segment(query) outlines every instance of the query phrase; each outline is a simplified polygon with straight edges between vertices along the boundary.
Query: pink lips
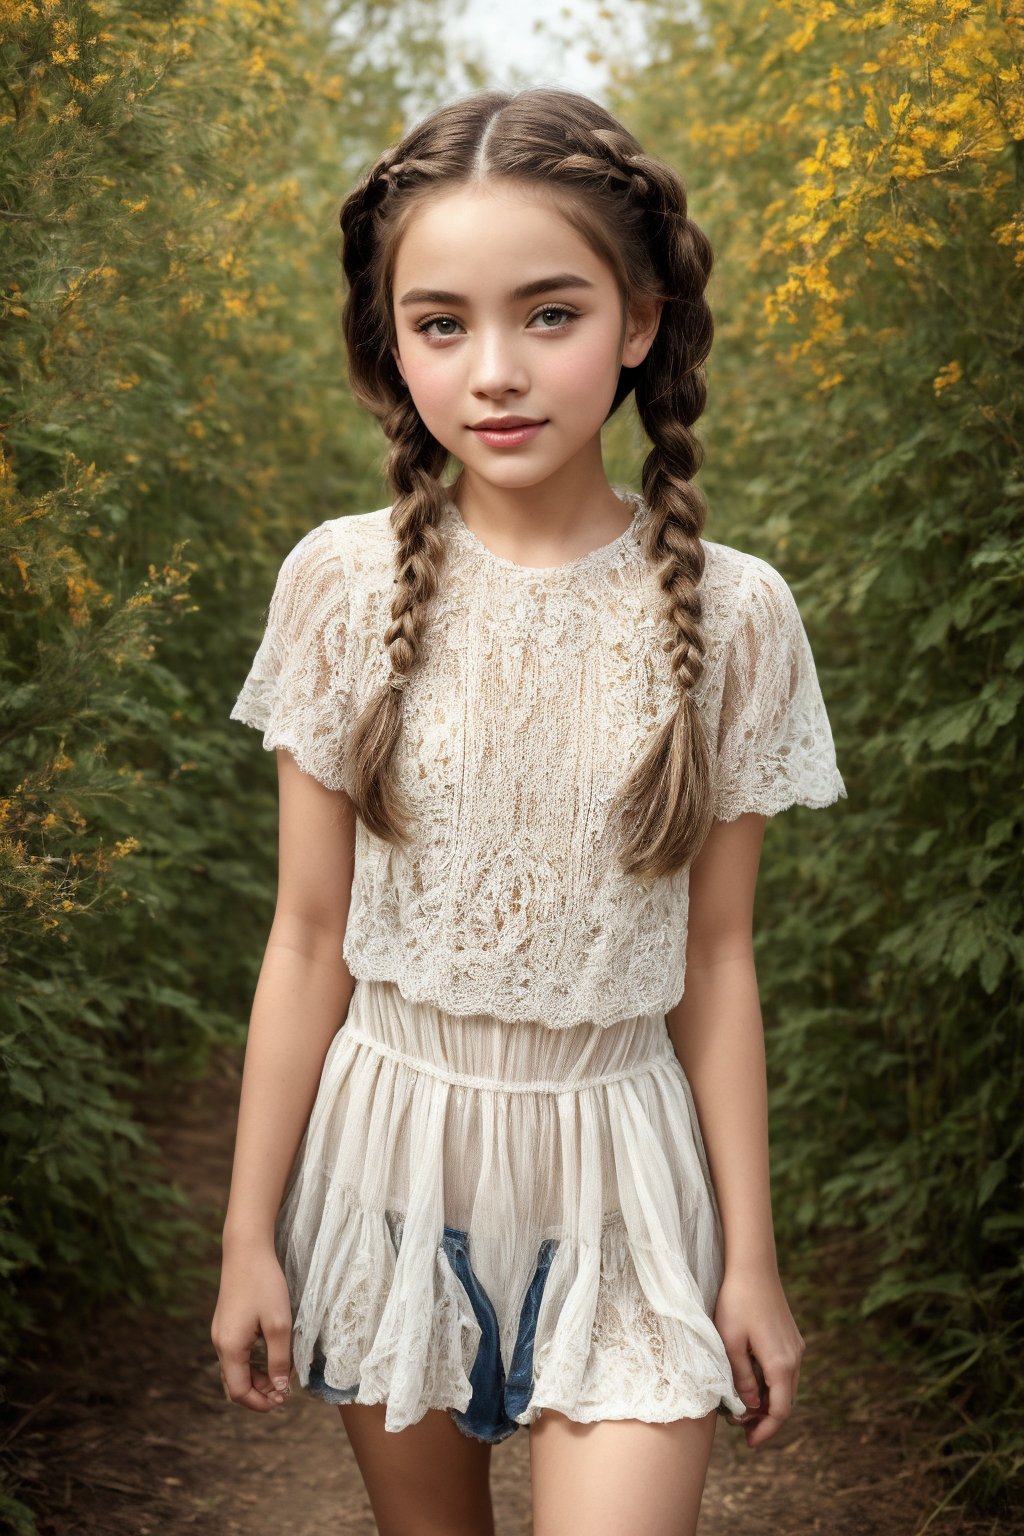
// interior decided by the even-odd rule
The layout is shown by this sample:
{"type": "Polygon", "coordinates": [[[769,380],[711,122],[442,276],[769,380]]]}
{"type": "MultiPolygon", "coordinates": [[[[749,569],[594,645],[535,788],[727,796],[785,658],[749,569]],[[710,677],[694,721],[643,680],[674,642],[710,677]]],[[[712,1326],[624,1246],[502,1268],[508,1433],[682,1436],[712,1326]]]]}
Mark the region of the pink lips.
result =
{"type": "Polygon", "coordinates": [[[480,440],[494,447],[514,447],[533,439],[546,423],[542,421],[521,417],[509,416],[488,418],[470,428],[480,440]]]}

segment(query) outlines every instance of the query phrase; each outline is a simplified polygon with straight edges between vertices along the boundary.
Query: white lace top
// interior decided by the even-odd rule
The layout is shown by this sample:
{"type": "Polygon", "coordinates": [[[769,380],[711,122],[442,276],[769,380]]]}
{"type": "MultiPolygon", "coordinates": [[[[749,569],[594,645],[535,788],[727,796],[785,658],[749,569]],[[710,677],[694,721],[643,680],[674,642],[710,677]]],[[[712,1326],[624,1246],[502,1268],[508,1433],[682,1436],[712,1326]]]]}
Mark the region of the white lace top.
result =
{"type": "MultiPolygon", "coordinates": [[[[684,989],[689,870],[644,885],[618,868],[608,816],[614,794],[654,731],[676,708],[658,586],[638,540],[647,509],[641,497],[629,493],[634,522],[617,540],[558,567],[528,568],[489,551],[449,502],[442,523],[448,555],[406,690],[396,770],[415,817],[415,842],[403,851],[376,837],[357,819],[354,881],[342,954],[353,977],[396,982],[404,996],[458,1015],[477,1014],[562,1028],[586,1021],[601,1024],[674,1007],[684,989]]],[[[347,749],[350,723],[391,671],[383,634],[390,620],[395,544],[388,507],[325,521],[304,536],[282,562],[260,646],[230,717],[262,730],[265,749],[288,748],[302,769],[333,790],[351,788],[347,749]]],[[[823,807],[846,795],[808,638],[790,587],[771,563],[708,539],[702,588],[707,665],[696,697],[716,749],[714,813],[727,821],[749,811],[772,815],[794,804],[823,807]]]]}

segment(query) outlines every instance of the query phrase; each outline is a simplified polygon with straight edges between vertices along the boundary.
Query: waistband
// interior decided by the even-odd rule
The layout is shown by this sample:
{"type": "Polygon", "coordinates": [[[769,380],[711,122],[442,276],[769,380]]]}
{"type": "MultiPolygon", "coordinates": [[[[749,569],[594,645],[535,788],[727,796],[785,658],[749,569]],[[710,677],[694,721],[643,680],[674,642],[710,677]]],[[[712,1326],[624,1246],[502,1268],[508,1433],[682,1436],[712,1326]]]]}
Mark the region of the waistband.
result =
{"type": "Polygon", "coordinates": [[[663,1013],[639,1015],[608,1026],[586,1023],[555,1030],[536,1023],[509,1022],[486,1014],[452,1015],[430,1003],[407,1000],[394,982],[358,979],[341,1035],[386,1057],[458,1087],[530,1094],[580,1091],[627,1078],[676,1060],[663,1013]]]}

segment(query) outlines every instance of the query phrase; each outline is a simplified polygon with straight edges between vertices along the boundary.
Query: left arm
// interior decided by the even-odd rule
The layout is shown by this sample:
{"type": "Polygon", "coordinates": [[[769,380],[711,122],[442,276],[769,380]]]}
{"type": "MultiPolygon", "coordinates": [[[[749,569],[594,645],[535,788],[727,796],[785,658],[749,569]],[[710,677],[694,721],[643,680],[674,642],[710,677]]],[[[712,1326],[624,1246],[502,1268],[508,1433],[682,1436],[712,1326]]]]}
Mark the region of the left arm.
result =
{"type": "Polygon", "coordinates": [[[693,1090],[722,1218],[726,1266],[773,1268],[776,1262],[769,1179],[765,1051],[752,937],[754,895],[766,817],[748,813],[731,822],[717,821],[691,868],[685,992],[667,1018],[674,1049],[693,1090]]]}
{"type": "Polygon", "coordinates": [[[792,1409],[805,1345],[789,1309],[778,1273],[770,1195],[765,1047],[753,950],[753,905],[766,817],[748,812],[729,822],[717,821],[691,867],[685,992],[666,1018],[672,1043],[692,1090],[723,1227],[725,1270],[713,1320],[726,1346],[739,1395],[759,1415],[744,1428],[748,1445],[757,1446],[772,1436],[792,1409]],[[768,1391],[766,1403],[761,1401],[750,1355],[761,1368],[768,1391]]]}

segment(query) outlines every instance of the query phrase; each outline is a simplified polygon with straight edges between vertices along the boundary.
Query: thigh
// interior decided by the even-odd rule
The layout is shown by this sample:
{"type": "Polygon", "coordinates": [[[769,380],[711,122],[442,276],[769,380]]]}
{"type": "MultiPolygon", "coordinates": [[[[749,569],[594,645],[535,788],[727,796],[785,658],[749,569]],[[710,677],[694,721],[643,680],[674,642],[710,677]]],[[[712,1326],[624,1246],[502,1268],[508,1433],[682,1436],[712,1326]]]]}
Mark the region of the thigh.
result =
{"type": "Polygon", "coordinates": [[[494,1529],[489,1480],[491,1445],[463,1434],[444,1410],[428,1410],[420,1421],[397,1432],[385,1430],[385,1404],[340,1404],[338,1409],[366,1487],[380,1536],[493,1536],[494,1529]]]}
{"type": "Polygon", "coordinates": [[[713,1411],[701,1419],[650,1424],[636,1420],[608,1420],[590,1424],[578,1423],[546,1408],[530,1426],[531,1471],[534,1536],[574,1536],[582,1530],[589,1536],[694,1536],[718,1415],[713,1411]]]}

